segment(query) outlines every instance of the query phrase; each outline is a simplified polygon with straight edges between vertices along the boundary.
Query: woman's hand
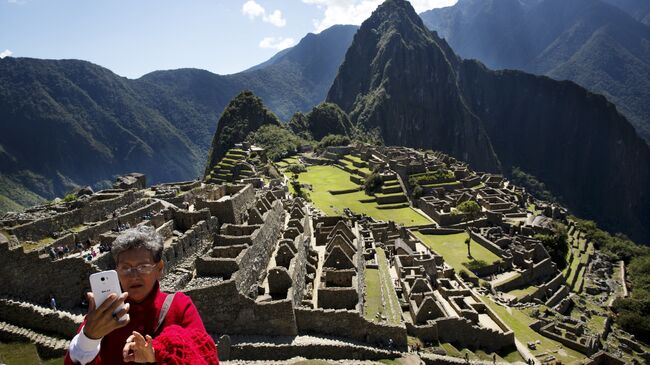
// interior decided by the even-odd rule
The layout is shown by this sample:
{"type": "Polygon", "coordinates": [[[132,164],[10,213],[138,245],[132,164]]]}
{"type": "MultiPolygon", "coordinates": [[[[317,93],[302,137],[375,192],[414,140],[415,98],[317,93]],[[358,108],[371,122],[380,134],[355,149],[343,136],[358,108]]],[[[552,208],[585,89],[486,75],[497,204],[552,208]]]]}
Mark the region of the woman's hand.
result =
{"type": "Polygon", "coordinates": [[[105,336],[114,330],[125,326],[129,323],[129,319],[128,315],[122,318],[128,311],[130,307],[128,303],[124,304],[125,299],[128,295],[127,291],[118,297],[115,293],[111,294],[97,309],[93,294],[89,292],[87,294],[89,305],[89,310],[86,318],[86,322],[83,329],[85,336],[91,339],[99,339],[105,336]],[[113,315],[117,308],[123,304],[123,308],[113,315]]]}
{"type": "Polygon", "coordinates": [[[133,331],[132,335],[127,338],[126,343],[123,349],[123,362],[150,363],[154,363],[156,362],[154,349],[153,349],[151,336],[146,335],[146,338],[136,331],[133,331]]]}

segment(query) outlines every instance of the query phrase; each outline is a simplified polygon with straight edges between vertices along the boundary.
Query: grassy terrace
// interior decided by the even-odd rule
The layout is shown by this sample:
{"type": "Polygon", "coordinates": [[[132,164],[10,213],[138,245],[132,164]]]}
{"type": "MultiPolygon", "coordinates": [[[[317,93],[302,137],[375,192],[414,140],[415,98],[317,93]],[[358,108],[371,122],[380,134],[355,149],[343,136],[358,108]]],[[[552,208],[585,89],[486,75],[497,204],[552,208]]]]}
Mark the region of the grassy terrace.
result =
{"type": "MultiPolygon", "coordinates": [[[[467,247],[464,240],[469,237],[466,232],[454,234],[442,235],[424,234],[418,231],[414,231],[415,236],[423,242],[430,248],[439,254],[443,256],[444,260],[458,272],[465,269],[470,275],[474,275],[462,264],[472,261],[467,256],[467,247]]],[[[494,261],[500,261],[499,257],[474,241],[470,245],[471,253],[474,260],[482,260],[491,265],[494,261]]]]}
{"type": "Polygon", "coordinates": [[[514,296],[518,298],[521,298],[527,295],[532,294],[538,289],[534,286],[530,286],[522,289],[516,289],[509,292],[507,293],[514,296]]]}
{"type": "Polygon", "coordinates": [[[21,343],[18,342],[14,343],[0,343],[0,364],[5,364],[10,365],[14,364],[29,365],[57,365],[65,363],[63,358],[58,358],[45,361],[39,358],[35,345],[30,343],[21,343]]]}
{"type": "Polygon", "coordinates": [[[287,157],[276,163],[277,166],[281,168],[284,168],[291,164],[296,164],[300,163],[299,159],[296,157],[287,157]]]}
{"type": "Polygon", "coordinates": [[[368,196],[362,191],[352,193],[333,195],[328,192],[333,191],[351,189],[357,188],[359,186],[349,180],[350,174],[340,168],[332,166],[310,166],[308,171],[299,175],[299,180],[304,184],[309,184],[314,188],[309,193],[314,205],[328,215],[339,215],[343,213],[343,209],[347,207],[356,213],[363,213],[376,219],[388,221],[392,220],[400,224],[408,226],[430,224],[431,221],[411,208],[405,207],[394,209],[378,209],[379,205],[375,202],[362,203],[360,200],[372,199],[372,197],[368,196]]]}
{"type": "Polygon", "coordinates": [[[377,248],[377,255],[376,255],[378,262],[380,276],[382,280],[383,291],[387,297],[385,300],[387,308],[384,309],[389,323],[394,324],[399,324],[401,321],[401,307],[397,296],[395,290],[390,272],[389,265],[384,250],[381,248],[377,248]]]}
{"type": "Polygon", "coordinates": [[[22,245],[23,246],[25,251],[28,252],[38,250],[45,247],[49,245],[55,241],[55,239],[51,237],[47,237],[35,242],[27,242],[22,245]]]}
{"type": "MultiPolygon", "coordinates": [[[[452,343],[441,343],[440,347],[445,350],[448,356],[450,356],[464,359],[467,353],[469,361],[492,361],[493,357],[493,353],[487,353],[481,350],[471,351],[468,349],[457,349],[452,343]]],[[[523,359],[516,349],[507,350],[496,353],[497,357],[496,358],[497,362],[517,362],[524,361],[523,359]]]]}
{"type": "Polygon", "coordinates": [[[338,162],[346,166],[351,169],[355,169],[360,171],[362,173],[366,173],[364,174],[369,175],[373,172],[367,167],[358,167],[354,166],[352,162],[349,161],[344,159],[340,159],[338,162]]]}
{"type": "Polygon", "coordinates": [[[383,249],[377,247],[376,256],[379,269],[366,269],[365,275],[366,291],[365,295],[364,312],[365,318],[371,321],[376,320],[376,314],[383,315],[389,324],[399,324],[401,321],[401,308],[392,281],[389,270],[389,266],[383,249]],[[382,303],[386,303],[385,307],[382,303]]]}
{"type": "Polygon", "coordinates": [[[540,340],[536,350],[530,350],[535,356],[546,353],[554,356],[565,364],[570,364],[577,363],[587,357],[578,352],[565,347],[560,343],[547,338],[532,330],[529,325],[535,321],[523,311],[515,308],[508,308],[498,305],[488,298],[482,296],[483,301],[515,332],[515,336],[525,347],[527,342],[540,340]]]}

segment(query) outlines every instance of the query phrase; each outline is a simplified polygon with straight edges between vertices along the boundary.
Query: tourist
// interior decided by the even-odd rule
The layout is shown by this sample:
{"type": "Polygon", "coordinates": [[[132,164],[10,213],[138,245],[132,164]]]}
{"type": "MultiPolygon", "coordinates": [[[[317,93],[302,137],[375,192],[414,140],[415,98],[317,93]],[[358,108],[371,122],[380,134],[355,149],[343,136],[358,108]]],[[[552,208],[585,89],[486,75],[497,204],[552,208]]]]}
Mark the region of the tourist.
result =
{"type": "Polygon", "coordinates": [[[94,248],[91,248],[90,254],[92,258],[95,258],[97,255],[97,253],[94,248]]]}
{"type": "Polygon", "coordinates": [[[85,364],[122,364],[127,362],[189,364],[218,364],[217,351],[213,340],[207,333],[197,310],[189,297],[182,293],[166,294],[160,290],[159,283],[164,267],[162,259],[163,241],[153,227],[141,226],[122,232],[113,242],[111,253],[115,262],[121,286],[124,293],[119,297],[113,294],[100,306],[96,307],[92,293],[88,293],[89,310],[78,332],[72,340],[64,364],[69,365],[76,363],[85,364]],[[159,323],[159,317],[165,302],[169,301],[168,310],[159,323]],[[114,313],[122,305],[122,309],[114,313]]]}
{"type": "Polygon", "coordinates": [[[51,246],[48,248],[48,252],[49,254],[52,259],[56,259],[57,258],[57,254],[53,247],[51,246]]]}
{"type": "Polygon", "coordinates": [[[54,310],[57,310],[57,304],[55,298],[51,293],[50,296],[50,308],[54,310]]]}

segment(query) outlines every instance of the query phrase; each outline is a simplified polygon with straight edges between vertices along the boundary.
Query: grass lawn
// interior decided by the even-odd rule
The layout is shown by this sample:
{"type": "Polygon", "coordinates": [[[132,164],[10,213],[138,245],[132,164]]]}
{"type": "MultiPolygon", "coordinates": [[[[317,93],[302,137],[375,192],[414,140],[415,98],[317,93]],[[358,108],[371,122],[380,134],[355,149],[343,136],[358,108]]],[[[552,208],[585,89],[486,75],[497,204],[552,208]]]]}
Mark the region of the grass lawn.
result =
{"type": "Polygon", "coordinates": [[[353,155],[345,155],[344,157],[349,160],[352,161],[357,162],[359,163],[364,162],[361,158],[353,155]]]}
{"type": "Polygon", "coordinates": [[[382,299],[380,278],[378,269],[368,268],[365,271],[365,285],[364,312],[364,316],[368,321],[376,321],[376,315],[383,313],[382,299]]]}
{"type": "Polygon", "coordinates": [[[51,237],[47,237],[35,242],[24,243],[23,246],[25,251],[28,252],[41,249],[49,245],[55,241],[55,239],[51,237]]]}
{"type": "Polygon", "coordinates": [[[41,360],[38,355],[35,345],[28,343],[0,343],[0,364],[13,365],[56,365],[63,364],[63,358],[53,359],[46,361],[41,360]]]}
{"type": "Polygon", "coordinates": [[[299,180],[304,184],[309,184],[313,187],[313,191],[308,191],[311,199],[314,205],[328,215],[339,215],[343,213],[343,209],[347,207],[357,214],[363,213],[376,219],[386,221],[391,220],[403,225],[408,226],[431,224],[430,220],[409,207],[394,209],[380,209],[376,202],[363,203],[359,200],[373,198],[368,196],[362,191],[352,193],[333,195],[328,192],[332,191],[350,189],[358,187],[355,183],[351,182],[349,178],[350,174],[340,168],[332,166],[310,166],[308,171],[299,175],[299,180]]]}
{"type": "MultiPolygon", "coordinates": [[[[472,261],[467,256],[467,247],[464,240],[469,237],[466,232],[454,234],[442,235],[424,234],[418,231],[414,231],[415,236],[423,242],[430,248],[439,254],[443,256],[444,260],[458,272],[465,269],[470,275],[474,275],[462,264],[472,261]]],[[[470,249],[473,259],[485,261],[488,265],[496,261],[500,261],[499,257],[474,241],[470,245],[470,249]]]]}
{"type": "Polygon", "coordinates": [[[388,323],[393,324],[399,324],[401,321],[401,308],[392,282],[386,257],[383,249],[377,248],[376,255],[379,269],[366,269],[365,274],[365,282],[366,286],[364,308],[364,315],[367,320],[372,321],[377,321],[376,315],[379,314],[385,316],[388,323]],[[384,295],[389,296],[382,301],[384,295]],[[381,303],[386,302],[386,307],[381,303]]]}
{"type": "Polygon", "coordinates": [[[401,307],[391,278],[389,265],[384,250],[381,248],[376,248],[377,253],[376,255],[378,263],[380,277],[384,295],[389,296],[385,299],[386,307],[384,311],[384,314],[390,324],[398,324],[402,321],[401,314],[401,307]]]}
{"type": "Polygon", "coordinates": [[[542,353],[552,354],[564,364],[571,364],[583,360],[586,356],[578,352],[565,347],[560,343],[547,338],[532,330],[529,326],[535,320],[516,308],[508,308],[498,305],[487,297],[481,296],[484,302],[515,332],[515,336],[525,347],[527,342],[540,340],[536,350],[529,350],[536,356],[542,353]]]}
{"type": "Polygon", "coordinates": [[[512,295],[518,298],[521,298],[527,295],[532,294],[538,289],[534,286],[529,286],[529,287],[521,289],[519,289],[511,290],[508,294],[512,295]]]}
{"type": "Polygon", "coordinates": [[[354,169],[358,170],[363,173],[367,175],[366,176],[371,174],[373,172],[367,167],[358,167],[354,166],[352,162],[347,160],[341,159],[340,158],[339,163],[343,164],[349,168],[354,170],[354,169]]]}

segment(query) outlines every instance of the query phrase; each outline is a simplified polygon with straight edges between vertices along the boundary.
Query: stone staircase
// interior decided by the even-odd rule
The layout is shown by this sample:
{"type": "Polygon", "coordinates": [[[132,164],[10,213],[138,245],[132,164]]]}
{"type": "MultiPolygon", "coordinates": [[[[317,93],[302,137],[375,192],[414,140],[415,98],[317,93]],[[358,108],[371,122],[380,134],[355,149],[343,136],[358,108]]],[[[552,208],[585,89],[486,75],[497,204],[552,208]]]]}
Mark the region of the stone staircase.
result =
{"type": "Polygon", "coordinates": [[[40,357],[47,359],[52,358],[65,356],[67,350],[71,339],[65,339],[44,335],[31,330],[4,322],[0,322],[0,340],[8,342],[22,341],[27,342],[31,342],[35,344],[40,357]]]}
{"type": "Polygon", "coordinates": [[[0,341],[7,342],[30,342],[35,344],[39,355],[43,358],[51,358],[64,356],[70,341],[83,321],[83,316],[65,311],[52,309],[16,299],[8,298],[0,298],[0,341]]]}

